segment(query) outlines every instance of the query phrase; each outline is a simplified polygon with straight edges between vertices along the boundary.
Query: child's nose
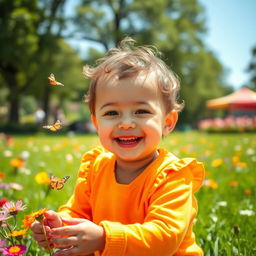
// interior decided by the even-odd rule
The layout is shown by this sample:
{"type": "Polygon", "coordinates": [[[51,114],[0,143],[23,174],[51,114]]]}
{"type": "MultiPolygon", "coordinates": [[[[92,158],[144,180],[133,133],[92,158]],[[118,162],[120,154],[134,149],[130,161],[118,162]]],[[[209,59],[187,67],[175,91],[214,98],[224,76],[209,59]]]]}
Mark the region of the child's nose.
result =
{"type": "Polygon", "coordinates": [[[135,124],[133,119],[129,117],[124,117],[125,118],[122,118],[121,122],[118,124],[118,128],[121,129],[130,129],[135,128],[135,124]]]}

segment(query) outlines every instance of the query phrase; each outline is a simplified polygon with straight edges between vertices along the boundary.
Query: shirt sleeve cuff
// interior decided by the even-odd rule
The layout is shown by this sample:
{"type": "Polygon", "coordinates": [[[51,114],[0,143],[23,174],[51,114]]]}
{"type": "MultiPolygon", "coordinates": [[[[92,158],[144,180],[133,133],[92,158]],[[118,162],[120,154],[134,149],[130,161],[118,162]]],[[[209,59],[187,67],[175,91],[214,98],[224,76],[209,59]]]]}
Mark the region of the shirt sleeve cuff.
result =
{"type": "Polygon", "coordinates": [[[127,240],[124,229],[122,224],[115,222],[103,221],[99,224],[104,228],[105,232],[106,239],[105,243],[105,247],[101,255],[104,256],[114,256],[112,255],[119,256],[124,255],[126,247],[126,240],[127,240]]]}

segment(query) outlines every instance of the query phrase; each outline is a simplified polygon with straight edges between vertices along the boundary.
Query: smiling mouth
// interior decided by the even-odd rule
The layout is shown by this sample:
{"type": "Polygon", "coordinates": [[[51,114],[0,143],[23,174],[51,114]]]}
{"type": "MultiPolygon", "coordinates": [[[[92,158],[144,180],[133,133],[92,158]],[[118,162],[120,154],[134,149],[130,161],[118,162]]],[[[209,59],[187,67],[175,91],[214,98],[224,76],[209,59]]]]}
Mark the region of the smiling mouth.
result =
{"type": "Polygon", "coordinates": [[[117,137],[119,138],[115,138],[115,140],[118,144],[123,145],[137,145],[142,139],[142,137],[117,137]]]}

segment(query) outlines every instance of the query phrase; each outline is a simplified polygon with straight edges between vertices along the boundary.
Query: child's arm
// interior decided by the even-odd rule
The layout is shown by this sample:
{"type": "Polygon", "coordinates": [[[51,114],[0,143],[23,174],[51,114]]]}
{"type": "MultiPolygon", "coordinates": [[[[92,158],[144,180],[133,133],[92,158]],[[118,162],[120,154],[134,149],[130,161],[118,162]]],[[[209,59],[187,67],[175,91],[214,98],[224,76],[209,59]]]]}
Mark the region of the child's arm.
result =
{"type": "Polygon", "coordinates": [[[70,198],[66,204],[59,207],[58,211],[60,216],[66,218],[74,217],[75,218],[81,218],[85,219],[92,220],[91,207],[89,201],[89,194],[87,190],[87,182],[86,178],[80,177],[79,177],[72,196],[70,198]]]}
{"type": "Polygon", "coordinates": [[[63,205],[59,208],[59,212],[62,217],[70,218],[71,217],[78,218],[82,218],[92,220],[91,206],[89,202],[90,192],[90,181],[91,169],[96,158],[100,154],[104,151],[102,147],[97,147],[89,151],[83,156],[81,165],[80,165],[78,173],[78,177],[75,188],[73,194],[65,205],[63,205]]]}

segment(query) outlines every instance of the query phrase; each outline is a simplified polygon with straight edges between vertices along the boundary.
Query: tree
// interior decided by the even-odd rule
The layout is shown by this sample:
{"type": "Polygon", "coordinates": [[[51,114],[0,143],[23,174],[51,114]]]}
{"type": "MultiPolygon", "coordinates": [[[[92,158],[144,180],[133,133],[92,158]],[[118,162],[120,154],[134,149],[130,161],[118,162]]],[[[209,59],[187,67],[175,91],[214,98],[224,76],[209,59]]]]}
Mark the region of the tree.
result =
{"type": "Polygon", "coordinates": [[[225,70],[211,51],[207,49],[203,42],[203,37],[206,31],[203,8],[197,0],[135,0],[82,0],[80,5],[77,8],[77,12],[74,19],[76,26],[75,36],[83,40],[87,40],[95,43],[101,46],[106,50],[116,45],[124,36],[128,35],[134,37],[139,44],[152,44],[157,46],[163,54],[165,62],[181,77],[181,98],[185,100],[186,108],[181,118],[183,123],[188,122],[194,124],[199,120],[202,115],[205,100],[221,95],[226,89],[224,81],[225,70]]]}
{"type": "MultiPolygon", "coordinates": [[[[47,63],[41,67],[41,71],[38,75],[36,80],[32,84],[26,93],[30,95],[34,95],[41,106],[44,106],[45,102],[46,94],[55,102],[56,108],[63,108],[66,101],[71,100],[81,100],[86,91],[88,83],[85,79],[82,74],[82,70],[83,62],[79,56],[77,52],[75,52],[73,48],[62,39],[58,39],[58,51],[54,53],[51,57],[51,63],[47,63]],[[54,86],[50,85],[47,78],[53,72],[57,80],[64,84],[64,87],[59,86],[54,86]]],[[[50,117],[50,107],[51,106],[47,105],[48,109],[48,113],[50,117]]]]}
{"type": "Polygon", "coordinates": [[[251,54],[252,52],[252,57],[247,69],[249,73],[251,78],[250,79],[250,80],[252,84],[253,85],[249,86],[251,89],[256,90],[256,46],[252,49],[251,54]]]}
{"type": "Polygon", "coordinates": [[[61,32],[64,25],[64,19],[60,16],[64,6],[65,0],[55,0],[51,1],[45,0],[41,1],[33,0],[17,1],[19,0],[8,1],[0,0],[0,7],[1,11],[0,22],[0,74],[3,81],[1,85],[8,88],[8,101],[10,106],[9,117],[9,122],[19,123],[19,109],[21,96],[28,91],[28,90],[36,80],[41,70],[42,64],[50,63],[52,54],[57,48],[58,40],[61,36],[61,32]]]}

